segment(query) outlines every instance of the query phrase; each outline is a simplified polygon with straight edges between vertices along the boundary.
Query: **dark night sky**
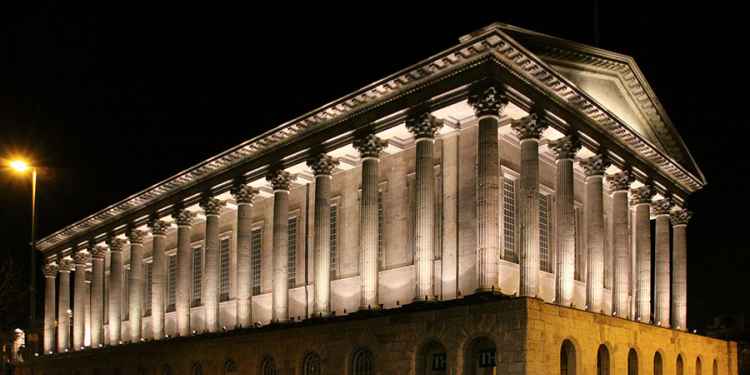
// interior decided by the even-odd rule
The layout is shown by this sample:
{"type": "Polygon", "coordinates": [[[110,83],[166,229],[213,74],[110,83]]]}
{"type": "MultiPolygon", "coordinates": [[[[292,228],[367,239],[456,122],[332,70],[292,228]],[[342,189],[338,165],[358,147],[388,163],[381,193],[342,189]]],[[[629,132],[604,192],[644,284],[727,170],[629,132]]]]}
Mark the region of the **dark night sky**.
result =
{"type": "MultiPolygon", "coordinates": [[[[493,7],[455,3],[442,14],[428,12],[432,4],[412,13],[377,2],[359,4],[350,16],[341,13],[347,7],[311,10],[287,4],[281,9],[232,9],[204,1],[205,7],[170,6],[116,7],[111,3],[73,7],[65,3],[15,4],[0,7],[0,158],[17,152],[32,155],[43,168],[39,184],[39,235],[46,235],[198,162],[254,136],[260,132],[456,44],[459,37],[496,20],[592,45],[592,3],[550,6],[535,1],[526,8],[493,7]]],[[[740,131],[748,74],[741,70],[746,64],[741,52],[746,43],[739,30],[744,23],[738,10],[693,8],[654,9],[651,3],[618,3],[616,7],[601,7],[601,47],[635,57],[709,181],[707,188],[691,197],[688,205],[696,213],[689,227],[689,326],[701,328],[710,317],[719,313],[750,310],[742,288],[749,261],[745,240],[748,229],[743,214],[749,208],[744,194],[748,171],[745,134],[740,131]]],[[[14,256],[21,261],[28,254],[29,188],[17,177],[0,172],[0,256],[14,256]]]]}

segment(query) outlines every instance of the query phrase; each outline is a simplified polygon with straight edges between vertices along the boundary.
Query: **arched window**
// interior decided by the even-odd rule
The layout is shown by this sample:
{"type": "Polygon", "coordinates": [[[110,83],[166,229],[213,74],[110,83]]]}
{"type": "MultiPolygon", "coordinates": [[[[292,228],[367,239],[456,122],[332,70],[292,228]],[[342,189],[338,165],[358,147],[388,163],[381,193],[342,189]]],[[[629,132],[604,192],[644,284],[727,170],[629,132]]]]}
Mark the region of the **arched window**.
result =
{"type": "Polygon", "coordinates": [[[416,364],[416,374],[421,375],[425,375],[442,374],[446,373],[448,367],[447,360],[447,353],[445,347],[437,341],[431,340],[424,344],[417,353],[416,364]]]}
{"type": "Polygon", "coordinates": [[[358,349],[353,355],[352,358],[352,375],[375,375],[374,366],[374,361],[372,353],[367,349],[358,349]]]}
{"type": "Polygon", "coordinates": [[[683,360],[682,355],[678,355],[676,365],[676,375],[684,375],[684,364],[683,360]]]}
{"type": "Polygon", "coordinates": [[[718,375],[718,364],[716,359],[714,359],[713,364],[713,375],[718,375]]]}
{"type": "Polygon", "coordinates": [[[655,375],[663,375],[663,363],[661,354],[657,351],[654,356],[653,373],[655,375]]]}
{"type": "Polygon", "coordinates": [[[702,362],[700,357],[698,357],[696,358],[695,375],[702,375],[702,362]]]}
{"type": "Polygon", "coordinates": [[[303,375],[321,375],[321,360],[319,355],[315,353],[308,353],[305,357],[303,361],[303,375]]]}
{"type": "Polygon", "coordinates": [[[274,362],[273,358],[269,357],[267,357],[262,361],[261,368],[261,375],[278,375],[278,372],[274,362]]]}
{"type": "Polygon", "coordinates": [[[193,364],[191,374],[194,375],[203,375],[202,366],[200,365],[201,364],[197,362],[193,364]]]}
{"type": "Polygon", "coordinates": [[[599,347],[597,353],[597,366],[596,375],[610,375],[610,357],[609,352],[606,346],[602,344],[599,347]]]}
{"type": "Polygon", "coordinates": [[[560,375],[576,375],[576,354],[575,347],[570,340],[564,340],[561,346],[560,355],[560,375]]]}
{"type": "Polygon", "coordinates": [[[465,375],[489,375],[495,373],[496,363],[496,355],[497,351],[495,343],[487,337],[481,337],[473,340],[467,347],[464,358],[465,375]]]}
{"type": "Polygon", "coordinates": [[[635,350],[631,348],[628,354],[628,367],[627,374],[630,375],[638,375],[638,361],[637,354],[635,350]]]}

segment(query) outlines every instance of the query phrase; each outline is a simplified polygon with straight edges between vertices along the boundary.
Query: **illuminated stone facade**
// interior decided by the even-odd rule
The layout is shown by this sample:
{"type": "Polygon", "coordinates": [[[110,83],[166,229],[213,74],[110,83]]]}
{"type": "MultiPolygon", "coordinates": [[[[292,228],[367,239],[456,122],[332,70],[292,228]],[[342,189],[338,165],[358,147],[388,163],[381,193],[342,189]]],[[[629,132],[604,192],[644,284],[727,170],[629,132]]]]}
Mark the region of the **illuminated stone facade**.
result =
{"type": "Polygon", "coordinates": [[[631,58],[497,23],[462,38],[460,45],[247,142],[40,241],[47,260],[47,286],[68,285],[74,277],[73,337],[59,323],[68,321],[69,294],[46,292],[44,353],[29,364],[41,368],[121,369],[135,373],[190,373],[220,373],[277,374],[269,366],[296,374],[485,374],[494,363],[497,373],[540,374],[555,366],[570,373],[595,373],[600,345],[607,349],[612,372],[626,367],[629,347],[637,351],[639,366],[647,372],[659,351],[665,372],[672,374],[679,353],[687,370],[701,357],[706,372],[716,363],[717,374],[736,374],[734,345],[686,333],[687,196],[705,185],[704,178],[631,58]],[[651,280],[651,257],[655,259],[655,280],[651,280]],[[79,282],[92,269],[90,284],[79,282]],[[76,316],[89,309],[90,320],[76,316]],[[654,235],[649,221],[657,221],[654,235]]]}

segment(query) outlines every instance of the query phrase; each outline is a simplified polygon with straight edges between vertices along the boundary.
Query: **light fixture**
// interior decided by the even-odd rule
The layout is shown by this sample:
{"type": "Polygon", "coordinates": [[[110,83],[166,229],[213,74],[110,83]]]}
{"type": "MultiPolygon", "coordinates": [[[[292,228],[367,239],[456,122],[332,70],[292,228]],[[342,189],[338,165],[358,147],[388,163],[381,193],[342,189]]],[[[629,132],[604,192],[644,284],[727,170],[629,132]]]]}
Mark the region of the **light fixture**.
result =
{"type": "Polygon", "coordinates": [[[9,162],[9,166],[14,170],[17,172],[22,173],[26,171],[30,168],[30,166],[28,162],[22,159],[16,159],[9,162]]]}

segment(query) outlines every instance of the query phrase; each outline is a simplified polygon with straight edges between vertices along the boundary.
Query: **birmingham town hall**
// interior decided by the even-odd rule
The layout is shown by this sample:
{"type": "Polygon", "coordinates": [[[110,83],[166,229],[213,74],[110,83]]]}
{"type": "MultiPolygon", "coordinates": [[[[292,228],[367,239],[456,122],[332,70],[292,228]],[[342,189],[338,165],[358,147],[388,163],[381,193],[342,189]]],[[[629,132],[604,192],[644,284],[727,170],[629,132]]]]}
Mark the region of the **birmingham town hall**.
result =
{"type": "Polygon", "coordinates": [[[687,325],[687,197],[707,183],[643,75],[631,57],[503,24],[493,24],[461,38],[455,46],[245,142],[40,240],[46,278],[43,351],[27,360],[20,370],[23,374],[278,375],[485,375],[489,374],[636,375],[737,375],[737,344],[689,333],[687,325]]]}

